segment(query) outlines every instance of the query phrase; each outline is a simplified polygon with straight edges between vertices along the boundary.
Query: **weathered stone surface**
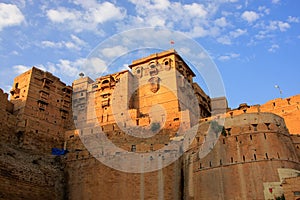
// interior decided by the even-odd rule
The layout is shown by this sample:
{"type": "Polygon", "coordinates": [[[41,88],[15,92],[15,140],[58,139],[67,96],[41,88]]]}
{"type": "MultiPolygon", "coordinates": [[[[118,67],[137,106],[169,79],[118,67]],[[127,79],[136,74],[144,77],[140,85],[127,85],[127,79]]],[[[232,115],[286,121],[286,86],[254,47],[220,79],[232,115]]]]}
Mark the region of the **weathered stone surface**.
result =
{"type": "MultiPolygon", "coordinates": [[[[276,115],[269,113],[248,113],[226,118],[224,126],[226,133],[220,136],[214,146],[211,146],[212,151],[202,158],[198,158],[201,154],[203,146],[203,137],[207,137],[209,129],[198,131],[199,142],[195,147],[185,154],[186,169],[184,170],[189,178],[185,183],[186,194],[188,199],[265,199],[264,188],[264,183],[275,182],[280,182],[277,170],[280,168],[300,169],[299,158],[296,152],[291,136],[288,132],[283,119],[276,115]]],[[[209,122],[203,122],[206,127],[209,122]]]]}

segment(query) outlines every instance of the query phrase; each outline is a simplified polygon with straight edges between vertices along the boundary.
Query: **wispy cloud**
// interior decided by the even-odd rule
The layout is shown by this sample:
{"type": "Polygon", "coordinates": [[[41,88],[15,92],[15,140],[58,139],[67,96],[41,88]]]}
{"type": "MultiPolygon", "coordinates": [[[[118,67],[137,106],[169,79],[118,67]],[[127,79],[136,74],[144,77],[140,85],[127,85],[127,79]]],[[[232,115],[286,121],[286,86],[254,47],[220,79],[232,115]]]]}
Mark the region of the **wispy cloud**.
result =
{"type": "Polygon", "coordinates": [[[279,45],[275,44],[273,44],[268,50],[269,52],[273,52],[273,53],[277,51],[279,49],[279,45]]]}
{"type": "MultiPolygon", "coordinates": [[[[23,73],[31,69],[33,66],[17,65],[16,65],[12,67],[15,73],[18,74],[18,75],[23,73]]],[[[38,68],[44,71],[49,71],[44,65],[36,64],[38,65],[34,65],[34,67],[38,68]]]]}
{"type": "Polygon", "coordinates": [[[264,14],[269,15],[270,13],[270,9],[265,6],[259,6],[258,9],[258,11],[262,12],[262,14],[264,14]]]}
{"type": "Polygon", "coordinates": [[[288,17],[287,21],[291,23],[299,23],[299,18],[298,17],[288,16],[288,17]]]}
{"type": "Polygon", "coordinates": [[[280,0],[272,0],[273,5],[274,4],[276,4],[280,3],[280,0]]]}
{"type": "Polygon", "coordinates": [[[83,46],[84,47],[87,46],[87,43],[78,37],[72,34],[69,41],[61,41],[57,42],[46,40],[41,42],[41,44],[43,47],[54,48],[64,48],[76,50],[81,50],[83,46]]]}
{"type": "Polygon", "coordinates": [[[223,36],[218,38],[217,37],[217,42],[221,43],[222,44],[228,45],[232,44],[231,40],[229,36],[223,36]]]}
{"type": "Polygon", "coordinates": [[[30,68],[30,67],[22,65],[16,65],[12,67],[15,73],[17,74],[21,74],[29,70],[30,68]]]}
{"type": "Polygon", "coordinates": [[[241,36],[247,33],[247,30],[238,28],[238,29],[235,30],[230,32],[229,35],[234,38],[240,37],[241,36]]]}
{"type": "Polygon", "coordinates": [[[228,61],[228,60],[240,57],[240,54],[234,53],[230,53],[228,54],[222,55],[218,57],[218,60],[223,61],[228,61]]]}

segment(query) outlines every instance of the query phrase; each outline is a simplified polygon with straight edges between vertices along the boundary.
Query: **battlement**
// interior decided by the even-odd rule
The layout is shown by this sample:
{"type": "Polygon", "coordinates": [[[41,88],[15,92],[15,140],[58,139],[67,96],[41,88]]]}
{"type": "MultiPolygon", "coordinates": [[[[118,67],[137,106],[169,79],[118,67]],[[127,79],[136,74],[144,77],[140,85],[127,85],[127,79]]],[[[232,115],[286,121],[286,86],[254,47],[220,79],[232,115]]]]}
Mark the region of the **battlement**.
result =
{"type": "Polygon", "coordinates": [[[216,112],[214,116],[201,119],[199,121],[206,121],[211,120],[215,118],[221,117],[230,117],[232,118],[245,113],[273,113],[284,118],[285,122],[290,134],[300,134],[300,129],[298,125],[299,118],[300,112],[300,95],[297,95],[283,99],[280,98],[268,101],[267,103],[260,105],[249,105],[245,103],[240,104],[238,108],[234,109],[228,109],[224,114],[224,107],[228,107],[222,104],[227,101],[218,101],[218,98],[212,100],[212,106],[218,111],[218,106],[222,108],[223,112],[216,112]]]}

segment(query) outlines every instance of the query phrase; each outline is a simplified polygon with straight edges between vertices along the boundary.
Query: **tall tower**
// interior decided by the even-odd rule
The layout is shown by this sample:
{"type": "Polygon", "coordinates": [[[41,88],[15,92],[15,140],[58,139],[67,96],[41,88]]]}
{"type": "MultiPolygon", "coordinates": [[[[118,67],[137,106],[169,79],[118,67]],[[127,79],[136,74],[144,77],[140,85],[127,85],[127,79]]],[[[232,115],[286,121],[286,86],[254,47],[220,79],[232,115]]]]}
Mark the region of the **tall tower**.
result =
{"type": "Polygon", "coordinates": [[[186,128],[188,128],[197,123],[200,117],[206,117],[210,115],[210,99],[196,83],[193,83],[193,78],[195,74],[182,58],[174,49],[154,54],[147,57],[133,61],[131,65],[129,66],[132,70],[133,75],[138,79],[138,88],[136,91],[136,101],[135,107],[138,111],[137,118],[137,125],[147,125],[147,123],[158,123],[165,128],[177,128],[180,122],[184,121],[186,128]],[[152,118],[149,121],[144,119],[148,117],[152,118]]]}
{"type": "Polygon", "coordinates": [[[94,81],[87,77],[82,77],[74,81],[73,86],[73,110],[77,125],[81,127],[87,127],[95,125],[100,125],[104,130],[131,129],[126,131],[147,132],[154,133],[162,129],[172,129],[170,137],[177,135],[179,129],[182,132],[197,124],[200,118],[209,116],[211,111],[210,99],[198,85],[199,84],[193,82],[194,73],[174,49],[158,53],[133,61],[129,67],[132,71],[123,71],[99,77],[94,81]]]}
{"type": "Polygon", "coordinates": [[[63,143],[63,135],[66,130],[72,127],[72,119],[71,106],[72,88],[64,83],[58,78],[49,73],[33,67],[30,70],[22,74],[14,79],[13,87],[10,92],[10,99],[14,106],[14,114],[17,115],[18,120],[17,125],[17,129],[20,145],[29,149],[35,149],[40,152],[50,152],[52,147],[57,147],[61,148],[63,143]]]}

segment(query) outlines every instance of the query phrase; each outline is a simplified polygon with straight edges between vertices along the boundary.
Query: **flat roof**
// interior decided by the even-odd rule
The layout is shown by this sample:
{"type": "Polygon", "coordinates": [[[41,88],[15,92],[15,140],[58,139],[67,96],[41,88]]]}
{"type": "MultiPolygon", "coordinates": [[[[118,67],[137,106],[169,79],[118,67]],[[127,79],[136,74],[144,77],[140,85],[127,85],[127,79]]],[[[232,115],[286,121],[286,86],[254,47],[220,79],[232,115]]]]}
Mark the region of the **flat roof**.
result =
{"type": "Polygon", "coordinates": [[[152,54],[146,57],[142,58],[132,61],[132,65],[131,63],[128,67],[131,69],[136,66],[141,64],[146,63],[154,59],[157,59],[168,56],[173,54],[177,56],[187,67],[187,68],[189,71],[193,76],[194,77],[196,76],[189,66],[176,51],[175,49],[171,49],[158,53],[152,54]]]}

